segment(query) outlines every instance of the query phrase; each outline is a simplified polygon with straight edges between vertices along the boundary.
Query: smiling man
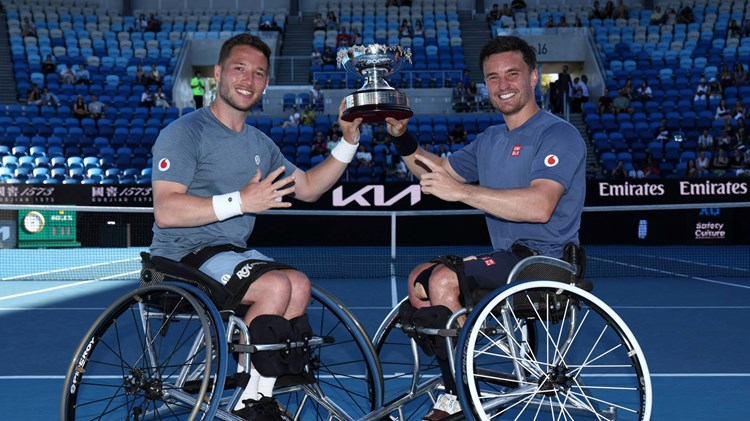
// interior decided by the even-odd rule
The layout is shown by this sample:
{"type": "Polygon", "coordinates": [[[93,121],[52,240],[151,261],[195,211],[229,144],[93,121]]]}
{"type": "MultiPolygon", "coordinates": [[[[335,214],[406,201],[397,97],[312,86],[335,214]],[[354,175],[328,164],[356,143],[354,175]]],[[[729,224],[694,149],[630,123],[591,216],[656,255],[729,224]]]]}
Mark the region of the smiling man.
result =
{"type": "MultiPolygon", "coordinates": [[[[443,328],[452,313],[463,306],[456,270],[463,270],[472,289],[491,290],[505,284],[510,271],[523,258],[536,254],[562,258],[567,244],[578,247],[578,233],[585,194],[585,170],[586,146],[578,130],[567,122],[540,108],[535,101],[534,89],[539,82],[535,51],[519,37],[504,36],[491,39],[480,52],[480,60],[491,104],[503,115],[505,123],[489,127],[472,142],[443,159],[422,149],[407,129],[407,121],[388,119],[388,132],[409,169],[419,178],[422,191],[447,201],[462,202],[485,213],[493,251],[486,254],[464,258],[463,262],[442,258],[417,266],[408,277],[409,299],[401,309],[402,321],[428,327],[443,328]]],[[[446,394],[440,396],[434,408],[424,419],[437,420],[449,417],[461,410],[455,396],[456,385],[450,373],[444,341],[422,344],[434,352],[441,366],[446,394]]],[[[450,232],[446,230],[446,238],[450,242],[450,232]]]]}
{"type": "MultiPolygon", "coordinates": [[[[214,74],[218,87],[218,96],[211,104],[181,117],[162,130],[153,148],[153,195],[155,220],[151,253],[193,266],[227,287],[234,297],[223,308],[231,311],[241,304],[251,306],[244,316],[253,344],[277,343],[283,338],[300,339],[311,332],[305,313],[310,294],[310,282],[306,275],[246,246],[256,220],[256,215],[269,209],[290,207],[292,203],[281,200],[283,196],[291,195],[302,201],[315,201],[338,180],[357,151],[361,119],[348,122],[338,119],[344,138],[323,162],[306,172],[289,162],[269,137],[256,128],[245,123],[248,113],[261,96],[269,82],[270,49],[259,37],[242,33],[226,41],[222,46],[214,74]]],[[[305,355],[281,358],[281,353],[267,351],[253,354],[251,367],[242,367],[250,373],[250,381],[237,408],[237,414],[246,419],[261,420],[281,419],[276,401],[271,397],[276,377],[287,374],[299,374],[305,366],[305,355]]],[[[340,112],[345,108],[342,100],[340,112]]]]}

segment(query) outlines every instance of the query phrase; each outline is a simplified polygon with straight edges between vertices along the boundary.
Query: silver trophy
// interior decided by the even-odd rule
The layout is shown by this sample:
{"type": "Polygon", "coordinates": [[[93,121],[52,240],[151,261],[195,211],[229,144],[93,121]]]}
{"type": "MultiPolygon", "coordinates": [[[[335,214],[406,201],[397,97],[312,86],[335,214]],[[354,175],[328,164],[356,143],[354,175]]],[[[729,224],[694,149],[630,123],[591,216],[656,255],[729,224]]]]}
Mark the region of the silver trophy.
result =
{"type": "Polygon", "coordinates": [[[349,72],[365,78],[363,86],[345,98],[345,110],[342,114],[342,120],[351,121],[361,117],[364,122],[382,122],[387,117],[392,117],[399,120],[411,117],[413,112],[408,105],[406,96],[403,92],[392,87],[384,79],[398,70],[405,60],[411,62],[411,51],[396,45],[389,46],[377,44],[365,46],[354,46],[339,50],[337,57],[338,68],[342,67],[349,72]]]}

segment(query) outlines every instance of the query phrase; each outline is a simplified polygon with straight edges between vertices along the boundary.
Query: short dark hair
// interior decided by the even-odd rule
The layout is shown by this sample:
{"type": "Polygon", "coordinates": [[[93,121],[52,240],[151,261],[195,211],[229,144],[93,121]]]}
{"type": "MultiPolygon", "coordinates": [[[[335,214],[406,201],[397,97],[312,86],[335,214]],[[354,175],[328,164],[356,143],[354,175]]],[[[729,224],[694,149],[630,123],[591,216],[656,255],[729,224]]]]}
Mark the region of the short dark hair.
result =
{"type": "Polygon", "coordinates": [[[528,66],[530,71],[536,69],[537,63],[535,50],[526,41],[519,37],[515,36],[497,36],[486,43],[480,53],[480,65],[483,65],[486,59],[492,55],[500,53],[517,51],[522,53],[524,61],[528,66]]]}
{"type": "Polygon", "coordinates": [[[232,37],[223,43],[220,51],[218,64],[222,66],[230,55],[233,48],[235,47],[244,45],[252,47],[262,52],[267,59],[267,60],[270,65],[271,48],[259,37],[246,32],[232,37]]]}

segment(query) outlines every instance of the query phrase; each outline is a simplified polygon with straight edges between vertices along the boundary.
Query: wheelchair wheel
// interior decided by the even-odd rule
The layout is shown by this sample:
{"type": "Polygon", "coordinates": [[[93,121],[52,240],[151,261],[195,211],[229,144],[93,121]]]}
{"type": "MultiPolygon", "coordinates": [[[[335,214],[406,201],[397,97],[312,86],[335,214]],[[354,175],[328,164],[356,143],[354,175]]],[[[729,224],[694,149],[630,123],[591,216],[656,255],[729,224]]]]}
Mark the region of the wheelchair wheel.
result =
{"type": "Polygon", "coordinates": [[[477,419],[550,420],[566,419],[597,420],[650,420],[652,395],[649,373],[645,358],[633,334],[615,312],[595,296],[575,286],[553,281],[526,281],[505,286],[481,301],[470,314],[459,337],[455,372],[460,373],[459,400],[468,417],[477,419]],[[532,325],[537,337],[531,346],[525,335],[524,323],[532,325]]]}
{"type": "Polygon", "coordinates": [[[193,287],[163,283],[139,288],[117,300],[100,316],[79,345],[66,375],[61,404],[61,420],[107,419],[128,420],[161,419],[210,420],[216,411],[224,382],[213,380],[225,378],[227,361],[216,356],[227,354],[223,326],[218,313],[205,296],[193,287]]]}
{"type": "Polygon", "coordinates": [[[384,406],[394,405],[395,409],[389,414],[392,419],[407,420],[418,419],[427,413],[432,407],[437,394],[436,389],[442,385],[440,369],[434,356],[427,356],[413,340],[406,335],[401,328],[400,319],[398,314],[400,302],[386,317],[373,338],[373,344],[377,353],[383,373],[384,385],[384,406]]]}
{"type": "Polygon", "coordinates": [[[365,330],[348,309],[335,297],[321,288],[313,285],[311,301],[307,312],[314,334],[327,339],[323,344],[312,348],[311,365],[316,382],[308,384],[301,384],[277,387],[273,393],[286,410],[288,416],[293,419],[316,420],[327,420],[358,419],[383,405],[383,384],[381,368],[373,346],[365,330]]]}

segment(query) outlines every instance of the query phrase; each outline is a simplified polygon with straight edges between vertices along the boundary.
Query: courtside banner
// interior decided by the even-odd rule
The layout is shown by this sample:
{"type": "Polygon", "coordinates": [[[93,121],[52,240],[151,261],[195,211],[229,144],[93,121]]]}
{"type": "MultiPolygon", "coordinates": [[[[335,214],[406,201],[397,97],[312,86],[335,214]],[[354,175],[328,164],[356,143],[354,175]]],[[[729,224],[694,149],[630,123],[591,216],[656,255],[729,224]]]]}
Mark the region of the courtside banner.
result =
{"type": "MultiPolygon", "coordinates": [[[[750,178],[710,178],[683,180],[673,179],[657,180],[588,180],[586,206],[612,206],[709,203],[715,204],[750,201],[750,178]]],[[[294,209],[329,210],[378,210],[389,211],[469,209],[461,203],[447,202],[421,192],[418,184],[389,182],[385,183],[342,183],[335,186],[314,203],[305,203],[292,200],[294,209]]],[[[24,204],[152,207],[152,193],[150,184],[102,186],[76,185],[0,184],[0,204],[24,204]]]]}

